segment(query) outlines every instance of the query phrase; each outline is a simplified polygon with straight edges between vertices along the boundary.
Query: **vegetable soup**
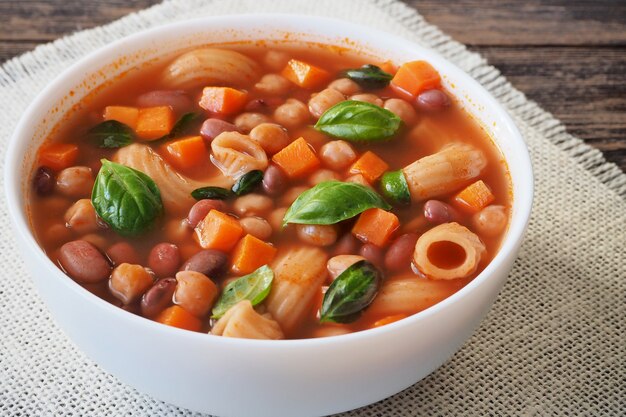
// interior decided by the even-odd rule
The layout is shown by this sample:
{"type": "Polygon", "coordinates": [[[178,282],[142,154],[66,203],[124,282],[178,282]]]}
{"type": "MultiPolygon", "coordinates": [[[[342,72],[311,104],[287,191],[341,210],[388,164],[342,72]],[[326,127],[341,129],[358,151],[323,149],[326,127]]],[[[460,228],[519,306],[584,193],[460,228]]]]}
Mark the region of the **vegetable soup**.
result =
{"type": "Polygon", "coordinates": [[[300,48],[236,47],[202,47],[131,72],[81,102],[38,151],[29,198],[31,220],[37,239],[52,261],[85,289],[128,311],[164,324],[216,336],[265,339],[308,338],[339,335],[382,326],[426,309],[458,291],[484,269],[496,253],[508,226],[512,196],[506,163],[488,135],[443,87],[439,73],[425,61],[394,63],[388,61],[372,62],[347,51],[304,46],[300,48]]]}

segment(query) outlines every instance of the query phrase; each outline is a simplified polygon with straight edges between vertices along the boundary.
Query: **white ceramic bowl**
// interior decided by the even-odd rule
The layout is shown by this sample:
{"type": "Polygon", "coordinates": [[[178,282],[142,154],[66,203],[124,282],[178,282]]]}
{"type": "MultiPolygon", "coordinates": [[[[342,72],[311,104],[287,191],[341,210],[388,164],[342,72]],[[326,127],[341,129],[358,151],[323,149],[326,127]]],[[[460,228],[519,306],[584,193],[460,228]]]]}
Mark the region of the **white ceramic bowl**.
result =
{"type": "Polygon", "coordinates": [[[104,369],[135,388],[156,398],[190,409],[223,416],[317,416],[353,409],[382,399],[403,390],[426,376],[447,360],[467,340],[489,309],[505,281],[515,259],[529,218],[532,199],[532,172],[527,150],[519,132],[500,104],[470,77],[435,53],[408,41],[382,32],[336,20],[290,15],[248,15],[204,18],[156,28],[118,41],[92,54],[71,67],[46,88],[28,108],[14,133],[7,154],[5,174],[8,203],[18,242],[37,289],[60,326],[77,346],[104,369]],[[355,48],[362,53],[402,62],[424,58],[442,74],[445,85],[490,133],[508,161],[514,192],[512,221],[499,253],[481,274],[457,293],[440,303],[407,319],[376,329],[342,336],[321,339],[266,341],[214,337],[165,326],[128,313],[92,295],[61,272],[39,247],[30,228],[26,207],[36,149],[68,110],[91,90],[141,62],[190,46],[226,42],[245,42],[253,40],[285,42],[318,42],[355,48]]]}

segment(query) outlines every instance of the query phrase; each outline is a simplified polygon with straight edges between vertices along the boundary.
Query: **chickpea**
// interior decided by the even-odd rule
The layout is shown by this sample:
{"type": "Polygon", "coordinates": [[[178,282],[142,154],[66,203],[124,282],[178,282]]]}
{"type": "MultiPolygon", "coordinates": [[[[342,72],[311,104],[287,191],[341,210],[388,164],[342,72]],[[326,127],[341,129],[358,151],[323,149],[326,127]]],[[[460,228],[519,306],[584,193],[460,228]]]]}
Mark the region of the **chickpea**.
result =
{"type": "Polygon", "coordinates": [[[234,123],[239,130],[244,132],[248,132],[257,126],[261,124],[270,122],[270,118],[262,113],[257,113],[247,112],[241,114],[235,118],[234,123]]]}
{"type": "Polygon", "coordinates": [[[345,99],[344,95],[335,89],[329,88],[323,90],[314,96],[309,100],[308,107],[311,115],[318,119],[326,110],[342,101],[346,100],[345,99]]]}
{"type": "Polygon", "coordinates": [[[280,207],[275,209],[269,214],[268,219],[269,223],[274,230],[281,230],[282,228],[282,222],[285,214],[288,209],[288,207],[280,207]]]}
{"type": "Polygon", "coordinates": [[[249,133],[250,138],[258,143],[265,151],[268,155],[272,155],[284,148],[290,143],[290,139],[286,129],[277,124],[271,123],[261,123],[253,128],[249,133]]]}
{"type": "Polygon", "coordinates": [[[417,114],[415,110],[411,104],[404,100],[396,98],[392,98],[385,101],[384,108],[390,111],[395,114],[402,119],[405,124],[410,124],[414,122],[417,118],[417,114]]]}
{"type": "Polygon", "coordinates": [[[189,240],[193,234],[191,229],[189,227],[187,220],[174,219],[167,222],[165,226],[165,234],[167,238],[172,241],[181,242],[189,240]]]}
{"type": "Polygon", "coordinates": [[[280,75],[276,74],[267,74],[262,77],[260,81],[255,84],[255,88],[259,91],[266,94],[271,95],[280,95],[284,94],[289,91],[292,85],[290,81],[280,75]]]}
{"type": "Polygon", "coordinates": [[[145,268],[140,265],[136,265],[127,263],[122,263],[113,270],[109,283],[109,287],[114,296],[120,300],[126,305],[131,303],[137,299],[153,285],[153,277],[145,268]]]}
{"type": "Polygon", "coordinates": [[[89,196],[93,187],[94,180],[91,168],[84,166],[74,166],[62,170],[57,177],[56,186],[60,193],[69,197],[82,197],[89,196]]]}
{"type": "Polygon", "coordinates": [[[280,51],[270,50],[265,54],[264,61],[265,65],[275,71],[279,71],[283,69],[286,65],[290,58],[288,54],[284,52],[280,51]]]}
{"type": "Polygon", "coordinates": [[[48,228],[45,232],[45,236],[44,241],[51,243],[57,243],[67,241],[72,237],[72,232],[67,228],[65,224],[59,223],[55,223],[48,228]]]}
{"type": "Polygon", "coordinates": [[[337,229],[332,225],[314,225],[298,224],[296,227],[296,231],[298,236],[303,242],[318,246],[328,246],[333,244],[337,239],[337,229]]]}
{"type": "Polygon", "coordinates": [[[258,238],[258,239],[265,240],[269,239],[271,237],[273,230],[269,223],[264,219],[257,217],[247,217],[240,220],[240,224],[246,233],[258,238]]]}
{"type": "Polygon", "coordinates": [[[342,78],[334,81],[329,84],[328,88],[334,89],[338,91],[344,95],[349,96],[354,95],[361,92],[360,86],[355,82],[347,78],[342,78]]]}
{"type": "Polygon", "coordinates": [[[343,272],[349,267],[357,262],[366,259],[362,256],[356,255],[338,255],[329,259],[327,263],[327,268],[329,273],[333,280],[343,272]]]}
{"type": "Polygon", "coordinates": [[[338,175],[333,171],[327,169],[323,169],[317,171],[309,177],[309,183],[313,186],[325,181],[336,180],[338,179],[338,175]]]}
{"type": "Polygon", "coordinates": [[[67,210],[64,217],[67,227],[81,234],[94,232],[99,229],[99,224],[95,210],[89,199],[80,199],[67,210]]]}
{"type": "Polygon", "coordinates": [[[281,199],[281,204],[287,206],[291,205],[303,192],[309,189],[309,187],[305,186],[295,186],[297,187],[293,187],[284,193],[281,199]]]}
{"type": "Polygon", "coordinates": [[[327,143],[322,146],[319,154],[321,159],[325,165],[334,170],[340,170],[346,168],[356,160],[357,156],[354,150],[350,144],[341,140],[336,140],[327,143]]]}
{"type": "Polygon", "coordinates": [[[206,315],[212,306],[218,294],[218,289],[215,283],[205,275],[199,272],[193,271],[181,271],[176,274],[177,283],[173,298],[174,303],[180,306],[192,314],[198,317],[206,315]]]}
{"type": "Polygon", "coordinates": [[[350,99],[351,100],[366,102],[377,105],[378,106],[382,106],[384,101],[374,94],[357,94],[351,96],[350,99]]]}
{"type": "Polygon", "coordinates": [[[484,208],[479,212],[473,216],[472,221],[473,224],[479,234],[490,237],[496,236],[502,232],[506,226],[508,217],[507,216],[506,208],[501,205],[491,205],[484,208]]]}
{"type": "Polygon", "coordinates": [[[270,197],[259,194],[248,194],[237,198],[233,204],[233,208],[236,213],[241,216],[263,215],[273,208],[273,202],[270,197]]]}
{"type": "Polygon", "coordinates": [[[296,99],[290,98],[275,110],[274,115],[275,120],[280,124],[288,128],[292,128],[305,123],[309,121],[310,116],[308,108],[304,103],[296,99]]]}

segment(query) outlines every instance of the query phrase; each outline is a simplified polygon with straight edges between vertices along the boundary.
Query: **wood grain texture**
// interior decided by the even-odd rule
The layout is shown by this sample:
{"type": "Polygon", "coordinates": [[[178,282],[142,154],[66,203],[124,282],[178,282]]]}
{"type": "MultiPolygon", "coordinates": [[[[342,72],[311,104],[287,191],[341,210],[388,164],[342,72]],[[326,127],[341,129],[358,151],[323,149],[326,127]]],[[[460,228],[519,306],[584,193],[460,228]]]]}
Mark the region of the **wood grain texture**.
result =
{"type": "MultiPolygon", "coordinates": [[[[608,160],[616,163],[626,172],[626,0],[450,0],[403,0],[409,5],[417,8],[426,19],[474,50],[482,54],[506,76],[517,88],[565,123],[569,132],[602,151],[608,160]]],[[[108,23],[129,13],[157,4],[159,0],[0,0],[0,62],[32,49],[40,43],[48,42],[76,31],[108,23]]]]}

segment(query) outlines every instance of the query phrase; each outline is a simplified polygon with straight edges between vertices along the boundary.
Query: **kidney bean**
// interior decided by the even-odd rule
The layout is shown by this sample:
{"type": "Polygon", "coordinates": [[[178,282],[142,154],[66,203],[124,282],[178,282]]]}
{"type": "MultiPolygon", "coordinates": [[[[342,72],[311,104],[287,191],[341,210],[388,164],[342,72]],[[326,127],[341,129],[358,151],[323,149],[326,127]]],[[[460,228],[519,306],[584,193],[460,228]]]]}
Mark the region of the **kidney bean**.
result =
{"type": "Polygon", "coordinates": [[[157,277],[164,277],[174,275],[177,271],[181,261],[180,253],[178,248],[176,245],[169,243],[159,243],[153,247],[148,256],[148,267],[155,273],[157,277]]]}
{"type": "Polygon", "coordinates": [[[199,222],[203,220],[209,212],[213,209],[223,211],[225,207],[225,203],[219,200],[204,199],[197,202],[193,205],[189,212],[187,219],[189,226],[195,228],[199,222]]]}
{"type": "Polygon", "coordinates": [[[333,251],[333,255],[348,255],[356,253],[358,251],[360,242],[350,233],[347,233],[339,239],[333,251]]]}
{"type": "Polygon", "coordinates": [[[199,272],[212,278],[214,278],[222,272],[228,259],[225,253],[215,250],[207,249],[199,252],[194,255],[185,262],[180,269],[182,271],[194,271],[199,272]]]}
{"type": "Polygon", "coordinates": [[[118,265],[122,263],[139,264],[141,263],[140,257],[134,247],[127,242],[119,242],[112,245],[107,249],[106,253],[109,258],[113,263],[114,265],[118,265]]]}
{"type": "Polygon", "coordinates": [[[380,269],[384,266],[384,254],[382,249],[375,245],[370,243],[367,243],[362,246],[359,253],[362,257],[366,259],[380,269]]]}
{"type": "Polygon", "coordinates": [[[264,174],[262,184],[264,191],[269,195],[273,196],[277,195],[281,193],[285,190],[287,183],[287,179],[284,173],[279,168],[274,165],[269,165],[264,174]]]}
{"type": "Polygon", "coordinates": [[[449,222],[456,218],[456,211],[449,204],[442,202],[438,200],[429,200],[423,205],[423,210],[425,218],[430,222],[434,224],[440,224],[449,222]]]}
{"type": "Polygon", "coordinates": [[[176,288],[177,280],[172,277],[161,279],[154,284],[143,296],[140,303],[141,311],[142,315],[149,318],[153,318],[166,308],[171,302],[176,288]]]}
{"type": "Polygon", "coordinates": [[[209,118],[203,122],[200,130],[200,134],[208,145],[211,141],[220,134],[224,132],[229,132],[233,131],[237,132],[240,130],[233,124],[220,119],[214,118],[209,118]]]}
{"type": "Polygon", "coordinates": [[[169,106],[177,113],[182,113],[189,110],[193,105],[186,92],[181,90],[156,90],[143,94],[137,98],[136,104],[140,107],[169,106]]]}
{"type": "Polygon", "coordinates": [[[414,233],[410,233],[399,236],[389,247],[385,255],[384,262],[385,267],[390,271],[398,271],[411,266],[410,265],[412,256],[415,249],[415,245],[418,239],[418,235],[414,233]]]}
{"type": "Polygon", "coordinates": [[[439,110],[446,107],[450,105],[450,100],[448,96],[442,91],[437,89],[430,89],[432,90],[427,90],[419,94],[416,100],[416,103],[419,109],[430,111],[428,110],[439,110]]]}
{"type": "Polygon", "coordinates": [[[108,278],[111,271],[111,267],[102,253],[92,244],[83,240],[75,240],[65,244],[60,248],[59,255],[59,262],[68,275],[77,281],[87,283],[94,283],[102,281],[108,278]]]}
{"type": "Polygon", "coordinates": [[[37,170],[33,179],[33,185],[38,195],[47,195],[51,194],[54,189],[55,183],[56,183],[53,171],[49,168],[45,166],[40,166],[37,170]]]}

